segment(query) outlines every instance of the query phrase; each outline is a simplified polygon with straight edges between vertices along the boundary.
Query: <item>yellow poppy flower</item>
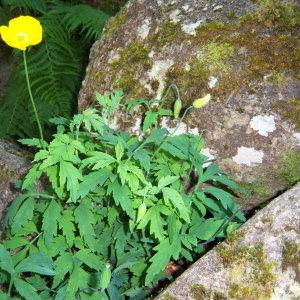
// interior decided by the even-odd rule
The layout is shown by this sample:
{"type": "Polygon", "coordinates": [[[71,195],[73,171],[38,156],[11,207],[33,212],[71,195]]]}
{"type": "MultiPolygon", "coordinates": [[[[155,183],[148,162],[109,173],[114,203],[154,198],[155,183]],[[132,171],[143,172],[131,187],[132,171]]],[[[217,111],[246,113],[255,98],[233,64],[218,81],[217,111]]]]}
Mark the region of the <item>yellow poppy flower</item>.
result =
{"type": "Polygon", "coordinates": [[[212,95],[208,94],[202,98],[197,99],[192,103],[194,104],[192,104],[194,108],[198,108],[197,109],[202,107],[208,104],[211,98],[211,96],[212,95]]]}
{"type": "Polygon", "coordinates": [[[40,22],[36,19],[30,16],[20,16],[11,20],[10,19],[8,26],[0,26],[0,34],[3,40],[6,44],[10,46],[21,50],[25,50],[29,46],[36,45],[42,41],[42,33],[43,31],[40,22]]]}

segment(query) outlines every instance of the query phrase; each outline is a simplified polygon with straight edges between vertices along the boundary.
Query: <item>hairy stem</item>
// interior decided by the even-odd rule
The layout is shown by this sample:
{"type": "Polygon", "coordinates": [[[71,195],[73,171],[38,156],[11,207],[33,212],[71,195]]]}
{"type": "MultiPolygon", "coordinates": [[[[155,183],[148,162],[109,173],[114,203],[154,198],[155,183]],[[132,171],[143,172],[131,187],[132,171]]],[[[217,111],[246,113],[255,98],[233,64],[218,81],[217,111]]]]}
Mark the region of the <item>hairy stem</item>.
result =
{"type": "Polygon", "coordinates": [[[26,55],[25,49],[23,52],[23,56],[25,72],[27,84],[29,94],[30,98],[32,104],[36,119],[38,126],[39,131],[41,140],[41,144],[42,148],[46,148],[44,146],[43,140],[44,141],[42,129],[40,121],[38,115],[34,100],[33,99],[32,90],[31,92],[31,87],[29,79],[27,64],[26,55]]]}
{"type": "Polygon", "coordinates": [[[174,89],[175,90],[177,94],[177,98],[180,99],[180,93],[178,88],[176,84],[171,84],[167,90],[165,94],[161,99],[159,107],[160,108],[162,107],[166,99],[166,98],[171,90],[172,89],[174,89]]]}
{"type": "Polygon", "coordinates": [[[167,142],[169,138],[173,136],[178,129],[180,125],[185,117],[188,111],[192,108],[194,107],[191,106],[189,107],[185,110],[185,111],[183,115],[179,121],[176,127],[173,132],[164,139],[161,143],[157,149],[153,154],[151,158],[151,161],[155,155],[156,154],[157,154],[163,145],[167,142]]]}
{"type": "Polygon", "coordinates": [[[11,296],[11,291],[14,280],[13,279],[13,275],[11,275],[11,279],[9,285],[8,291],[8,295],[11,296]]]}

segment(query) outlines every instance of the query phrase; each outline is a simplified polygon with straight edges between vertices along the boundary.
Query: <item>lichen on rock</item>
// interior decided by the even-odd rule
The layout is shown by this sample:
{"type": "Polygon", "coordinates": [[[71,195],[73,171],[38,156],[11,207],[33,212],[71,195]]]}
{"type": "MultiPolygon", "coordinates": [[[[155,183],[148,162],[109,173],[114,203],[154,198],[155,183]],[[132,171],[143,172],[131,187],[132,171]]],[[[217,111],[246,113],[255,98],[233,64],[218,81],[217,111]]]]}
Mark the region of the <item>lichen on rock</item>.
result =
{"type": "Polygon", "coordinates": [[[300,271],[300,258],[299,254],[300,244],[300,183],[292,189],[278,197],[251,218],[234,234],[207,253],[191,266],[156,298],[157,300],[164,299],[164,295],[175,296],[182,300],[187,299],[243,299],[256,300],[285,299],[289,300],[296,299],[300,296],[300,283],[299,279],[300,271]]]}

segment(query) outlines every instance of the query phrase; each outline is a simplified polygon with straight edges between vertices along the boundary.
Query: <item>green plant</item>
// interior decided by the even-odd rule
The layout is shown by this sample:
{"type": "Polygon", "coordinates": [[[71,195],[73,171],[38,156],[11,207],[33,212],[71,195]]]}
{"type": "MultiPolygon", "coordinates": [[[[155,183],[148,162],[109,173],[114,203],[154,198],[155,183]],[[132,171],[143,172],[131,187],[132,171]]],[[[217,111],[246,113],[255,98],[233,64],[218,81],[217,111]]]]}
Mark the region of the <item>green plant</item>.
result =
{"type": "MultiPolygon", "coordinates": [[[[204,167],[207,158],[199,152],[205,143],[201,137],[188,134],[175,136],[156,126],[161,115],[171,115],[171,111],[163,109],[161,105],[150,108],[158,101],[141,99],[127,104],[130,111],[138,104],[148,107],[143,125],[143,139],[108,128],[109,120],[119,106],[123,96],[119,91],[109,96],[96,94],[99,110],[91,107],[76,116],[70,121],[64,117],[54,118],[50,121],[58,127],[52,141],[43,150],[38,139],[22,139],[21,143],[38,148],[32,167],[22,182],[22,191],[9,208],[5,221],[6,238],[2,252],[8,257],[6,250],[11,251],[13,265],[17,267],[36,253],[41,253],[54,263],[48,266],[54,273],[33,275],[34,269],[23,276],[23,280],[32,286],[24,285],[24,290],[4,288],[3,292],[7,297],[20,294],[26,299],[143,299],[152,291],[148,288],[166,276],[165,269],[170,260],[195,260],[209,241],[227,236],[244,222],[244,216],[234,202],[231,190],[240,191],[239,186],[231,180],[214,164],[204,167]],[[34,186],[39,178],[47,178],[50,184],[41,194],[34,186]]],[[[1,268],[0,281],[3,287],[12,286],[12,277],[9,270],[1,268]]]]}
{"type": "MultiPolygon", "coordinates": [[[[9,19],[16,14],[23,14],[32,15],[39,19],[42,24],[44,31],[43,41],[40,46],[29,49],[28,54],[28,71],[32,86],[33,94],[42,125],[47,136],[51,136],[52,129],[48,121],[51,117],[62,115],[69,118],[77,108],[74,100],[77,94],[83,74],[85,65],[87,61],[89,48],[94,41],[98,38],[109,15],[101,10],[82,4],[69,4],[60,0],[2,0],[0,10],[0,21],[9,19]]],[[[0,118],[2,122],[0,129],[0,137],[8,136],[27,137],[37,136],[38,132],[27,89],[24,71],[24,64],[20,51],[15,51],[14,54],[16,63],[3,102],[0,107],[0,118]]]]}

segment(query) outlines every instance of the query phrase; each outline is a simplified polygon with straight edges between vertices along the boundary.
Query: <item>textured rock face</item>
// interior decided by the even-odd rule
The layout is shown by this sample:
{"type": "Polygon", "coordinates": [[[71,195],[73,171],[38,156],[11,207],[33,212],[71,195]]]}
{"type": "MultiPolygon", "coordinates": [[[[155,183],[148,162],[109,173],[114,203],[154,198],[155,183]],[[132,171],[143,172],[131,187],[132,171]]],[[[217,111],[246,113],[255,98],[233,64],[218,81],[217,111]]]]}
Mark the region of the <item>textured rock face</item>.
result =
{"type": "Polygon", "coordinates": [[[21,178],[28,170],[30,166],[29,154],[23,151],[17,146],[15,144],[0,140],[0,222],[4,211],[10,203],[16,196],[17,192],[13,187],[12,183],[17,180],[21,178]]]}
{"type": "Polygon", "coordinates": [[[161,300],[174,299],[254,299],[299,299],[300,293],[300,183],[292,189],[278,197],[253,217],[228,240],[220,244],[197,261],[163,292],[156,298],[161,300]]]}
{"type": "MultiPolygon", "coordinates": [[[[182,98],[186,106],[190,105],[194,99],[209,93],[213,96],[211,104],[200,110],[195,110],[190,113],[180,127],[181,132],[189,131],[203,135],[207,142],[206,155],[215,158],[223,169],[253,193],[253,198],[242,206],[250,208],[271,197],[300,179],[300,108],[299,99],[300,83],[298,71],[300,64],[299,48],[297,44],[299,32],[299,8],[295,4],[273,1],[253,1],[247,0],[210,2],[203,0],[194,0],[188,1],[132,0],[107,26],[106,31],[102,38],[94,44],[90,54],[90,60],[79,98],[79,106],[80,110],[93,105],[94,91],[109,92],[116,89],[123,89],[129,98],[142,96],[160,99],[171,83],[176,83],[180,89],[182,98]]],[[[140,122],[139,118],[127,119],[122,115],[116,117],[116,123],[121,127],[132,125],[130,132],[136,131],[140,122]]],[[[161,125],[171,130],[176,124],[164,118],[161,125]]],[[[170,105],[174,99],[169,100],[170,105]]]]}

